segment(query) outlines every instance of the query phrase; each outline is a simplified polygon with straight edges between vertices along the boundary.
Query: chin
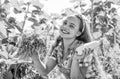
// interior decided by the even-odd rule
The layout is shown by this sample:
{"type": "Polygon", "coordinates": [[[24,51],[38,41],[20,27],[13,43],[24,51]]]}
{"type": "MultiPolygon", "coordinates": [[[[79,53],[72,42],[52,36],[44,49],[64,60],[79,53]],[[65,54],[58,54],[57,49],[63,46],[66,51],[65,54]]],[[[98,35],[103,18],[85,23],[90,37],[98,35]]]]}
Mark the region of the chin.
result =
{"type": "Polygon", "coordinates": [[[63,38],[65,38],[67,37],[63,35],[59,35],[63,38]]]}
{"type": "Polygon", "coordinates": [[[60,36],[64,39],[71,39],[72,37],[66,35],[62,35],[60,36]]]}

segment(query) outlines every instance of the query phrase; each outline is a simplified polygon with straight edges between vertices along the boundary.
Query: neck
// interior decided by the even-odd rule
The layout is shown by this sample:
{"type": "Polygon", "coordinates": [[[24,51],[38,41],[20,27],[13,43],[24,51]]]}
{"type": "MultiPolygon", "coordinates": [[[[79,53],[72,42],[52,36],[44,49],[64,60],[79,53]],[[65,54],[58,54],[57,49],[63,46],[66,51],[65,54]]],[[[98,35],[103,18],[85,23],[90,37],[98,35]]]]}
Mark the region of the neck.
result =
{"type": "Polygon", "coordinates": [[[72,45],[75,40],[76,39],[68,39],[70,40],[66,39],[63,39],[64,45],[64,49],[66,50],[72,45]]]}

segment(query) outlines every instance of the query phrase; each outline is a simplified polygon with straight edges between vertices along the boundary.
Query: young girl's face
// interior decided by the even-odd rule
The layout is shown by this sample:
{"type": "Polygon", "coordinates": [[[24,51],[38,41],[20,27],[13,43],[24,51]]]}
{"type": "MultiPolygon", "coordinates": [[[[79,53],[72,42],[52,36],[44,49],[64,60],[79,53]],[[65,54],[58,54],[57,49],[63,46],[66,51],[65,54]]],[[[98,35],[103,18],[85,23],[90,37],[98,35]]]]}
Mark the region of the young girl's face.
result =
{"type": "Polygon", "coordinates": [[[63,22],[63,23],[60,28],[60,34],[62,38],[63,36],[63,39],[70,39],[75,38],[81,34],[79,30],[80,25],[79,27],[80,23],[80,20],[76,17],[74,16],[70,16],[66,18],[63,22]]]}

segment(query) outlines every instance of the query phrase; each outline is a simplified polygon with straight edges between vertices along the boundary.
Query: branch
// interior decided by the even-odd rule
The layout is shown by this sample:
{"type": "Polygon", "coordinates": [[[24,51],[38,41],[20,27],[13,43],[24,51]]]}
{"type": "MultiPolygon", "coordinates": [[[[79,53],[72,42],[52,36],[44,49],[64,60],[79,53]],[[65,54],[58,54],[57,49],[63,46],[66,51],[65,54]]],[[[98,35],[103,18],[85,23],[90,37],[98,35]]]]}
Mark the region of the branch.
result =
{"type": "Polygon", "coordinates": [[[2,39],[7,37],[0,31],[0,37],[1,35],[0,39],[1,37],[2,39]]]}
{"type": "Polygon", "coordinates": [[[12,25],[5,20],[7,19],[3,19],[3,20],[8,26],[6,27],[10,27],[14,28],[14,26],[15,26],[18,30],[18,31],[22,33],[22,29],[18,26],[16,24],[13,26],[14,25],[12,25]]]}
{"type": "Polygon", "coordinates": [[[26,3],[28,4],[27,12],[26,12],[23,24],[22,28],[22,32],[23,34],[23,30],[26,22],[27,16],[29,9],[30,3],[26,3]]]}
{"type": "Polygon", "coordinates": [[[93,9],[94,11],[93,4],[93,0],[91,0],[92,5],[91,8],[91,12],[92,10],[91,15],[91,29],[92,37],[94,37],[93,34],[94,24],[93,23],[94,19],[93,15],[94,15],[93,9]]]}

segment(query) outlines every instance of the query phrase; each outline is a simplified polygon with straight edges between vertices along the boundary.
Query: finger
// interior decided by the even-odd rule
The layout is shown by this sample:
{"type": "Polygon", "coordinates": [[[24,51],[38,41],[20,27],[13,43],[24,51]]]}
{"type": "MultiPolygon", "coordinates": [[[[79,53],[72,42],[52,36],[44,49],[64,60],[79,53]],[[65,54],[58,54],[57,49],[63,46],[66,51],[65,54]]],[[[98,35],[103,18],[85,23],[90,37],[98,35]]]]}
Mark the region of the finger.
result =
{"type": "Polygon", "coordinates": [[[76,57],[77,59],[81,59],[85,56],[81,55],[83,56],[77,55],[76,57]]]}
{"type": "Polygon", "coordinates": [[[7,75],[8,74],[4,73],[3,76],[4,79],[6,79],[7,75]]]}
{"type": "Polygon", "coordinates": [[[89,48],[88,47],[86,54],[87,56],[89,54],[91,49],[89,48]]]}
{"type": "Polygon", "coordinates": [[[89,49],[86,49],[86,56],[88,56],[91,52],[91,48],[87,48],[89,49]]]}
{"type": "Polygon", "coordinates": [[[83,52],[84,53],[85,53],[85,49],[81,51],[83,52]]]}
{"type": "Polygon", "coordinates": [[[94,50],[89,48],[89,54],[91,54],[94,50]]]}
{"type": "Polygon", "coordinates": [[[86,47],[84,50],[84,55],[86,55],[88,51],[88,49],[86,47]]]}
{"type": "Polygon", "coordinates": [[[88,47],[88,51],[87,55],[91,53],[91,49],[89,48],[88,47]]]}
{"type": "Polygon", "coordinates": [[[3,79],[7,79],[7,77],[5,76],[3,76],[3,79]]]}
{"type": "Polygon", "coordinates": [[[39,56],[38,55],[36,50],[35,50],[32,55],[35,57],[39,56]]]}
{"type": "Polygon", "coordinates": [[[7,74],[7,72],[4,72],[3,75],[6,76],[7,74]]]}
{"type": "Polygon", "coordinates": [[[92,53],[92,49],[89,48],[89,54],[92,53]]]}
{"type": "Polygon", "coordinates": [[[84,57],[87,53],[87,48],[85,48],[83,53],[84,57]]]}
{"type": "Polygon", "coordinates": [[[6,74],[1,75],[4,77],[6,77],[6,74]]]}
{"type": "Polygon", "coordinates": [[[75,57],[78,59],[80,59],[80,60],[84,58],[84,54],[82,55],[78,55],[78,53],[75,57]]]}

